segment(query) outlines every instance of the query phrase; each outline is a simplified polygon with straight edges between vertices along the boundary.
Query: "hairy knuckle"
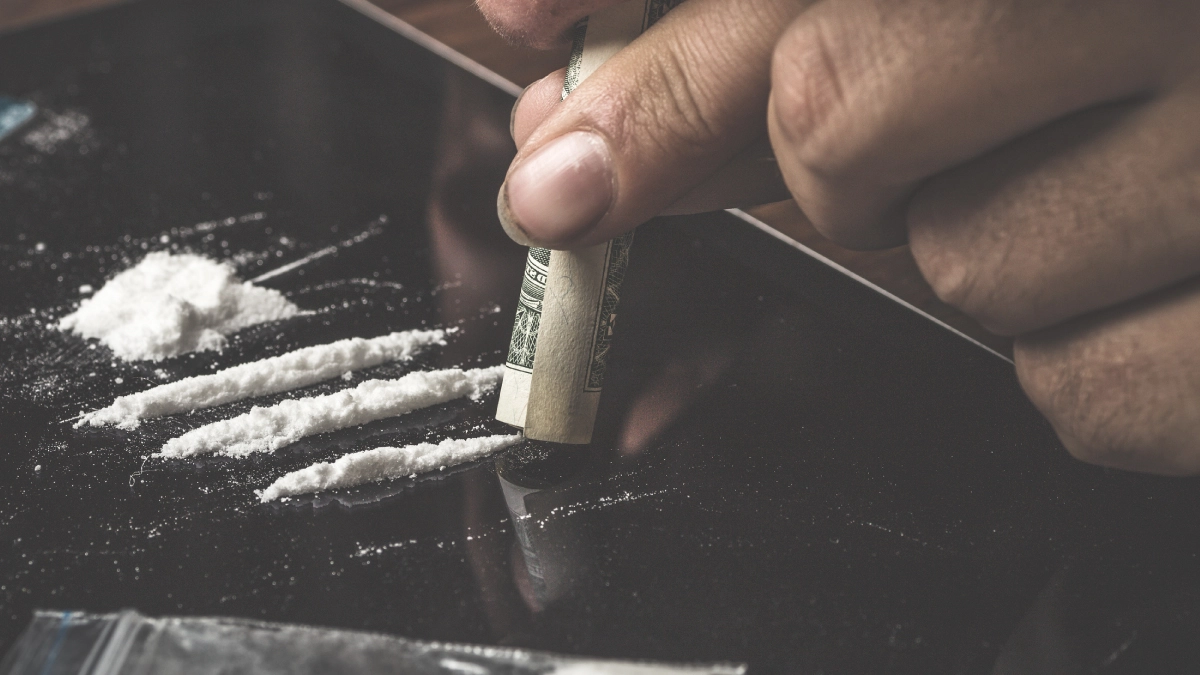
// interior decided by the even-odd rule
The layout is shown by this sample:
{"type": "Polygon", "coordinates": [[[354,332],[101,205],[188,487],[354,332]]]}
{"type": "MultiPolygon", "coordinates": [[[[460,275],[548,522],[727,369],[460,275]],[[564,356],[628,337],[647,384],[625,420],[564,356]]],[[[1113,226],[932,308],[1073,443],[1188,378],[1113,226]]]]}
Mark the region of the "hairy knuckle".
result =
{"type": "Polygon", "coordinates": [[[1192,473],[1195,469],[1173,451],[1172,436],[1178,425],[1172,415],[1176,408],[1164,395],[1172,390],[1146,373],[1158,370],[1136,346],[1085,337],[1066,345],[1045,346],[1037,341],[1018,341],[1014,354],[1018,377],[1029,398],[1053,426],[1069,453],[1081,461],[1109,467],[1169,474],[1192,473]]]}
{"type": "Polygon", "coordinates": [[[1120,432],[1122,425],[1113,420],[1113,414],[1121,411],[1120,390],[1111,388],[1122,376],[1119,368],[1098,368],[1089,358],[1059,354],[1057,359],[1050,353],[1018,348],[1014,354],[1018,377],[1027,395],[1057,431],[1068,451],[1078,459],[1095,464],[1107,465],[1121,462],[1118,448],[1124,448],[1128,439],[1117,437],[1127,435],[1120,432]]]}

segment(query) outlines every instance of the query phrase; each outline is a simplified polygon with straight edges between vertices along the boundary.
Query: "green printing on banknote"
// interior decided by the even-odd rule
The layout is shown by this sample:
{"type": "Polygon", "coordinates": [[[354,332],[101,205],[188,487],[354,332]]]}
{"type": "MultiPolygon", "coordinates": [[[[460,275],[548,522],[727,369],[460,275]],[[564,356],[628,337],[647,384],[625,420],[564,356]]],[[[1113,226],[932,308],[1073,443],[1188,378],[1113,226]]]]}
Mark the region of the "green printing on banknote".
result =
{"type": "Polygon", "coordinates": [[[584,42],[586,37],[588,18],[586,17],[576,24],[572,30],[572,50],[565,75],[561,97],[564,101],[579,83],[579,75],[583,59],[584,42]]]}
{"type": "MultiPolygon", "coordinates": [[[[586,16],[572,28],[572,49],[564,79],[563,90],[561,95],[564,100],[579,84],[579,74],[582,64],[585,38],[587,30],[588,19],[586,16]]],[[[683,0],[651,0],[646,2],[642,25],[642,31],[646,30],[664,16],[667,12],[683,2],[683,0]]]]}
{"type": "Polygon", "coordinates": [[[585,391],[597,391],[601,389],[617,315],[616,310],[619,300],[620,289],[629,262],[629,253],[633,238],[633,231],[611,240],[606,250],[605,263],[605,274],[597,319],[585,391]]]}
{"type": "Polygon", "coordinates": [[[532,372],[536,344],[549,268],[550,250],[545,248],[533,247],[529,252],[508,354],[506,359],[508,366],[525,372],[532,372]]]}
{"type": "Polygon", "coordinates": [[[684,0],[652,0],[646,4],[645,17],[643,21],[643,31],[647,29],[659,20],[670,10],[682,3],[684,0]]]}

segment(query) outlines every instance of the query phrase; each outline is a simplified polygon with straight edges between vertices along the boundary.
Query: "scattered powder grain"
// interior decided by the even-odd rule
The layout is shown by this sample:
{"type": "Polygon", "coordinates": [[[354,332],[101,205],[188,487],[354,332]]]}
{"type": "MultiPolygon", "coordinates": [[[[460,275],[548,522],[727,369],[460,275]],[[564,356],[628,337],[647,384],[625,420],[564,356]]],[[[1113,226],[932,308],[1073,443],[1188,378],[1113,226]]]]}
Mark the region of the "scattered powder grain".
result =
{"type": "Polygon", "coordinates": [[[463,397],[477,398],[494,388],[502,376],[503,366],[468,370],[450,369],[410,373],[396,380],[367,380],[356,387],[332,394],[284,401],[269,407],[255,407],[248,413],[200,427],[167,442],[157,456],[172,458],[182,458],[207,453],[215,453],[235,457],[243,457],[251,453],[273,451],[308,436],[333,431],[403,414],[463,397]]]}
{"type": "Polygon", "coordinates": [[[278,356],[235,366],[212,374],[193,377],[155,387],[139,393],[119,397],[108,407],[85,414],[74,426],[90,425],[95,426],[114,425],[126,429],[137,428],[141,420],[211,407],[239,400],[292,390],[387,362],[409,360],[427,346],[444,343],[448,331],[438,329],[397,332],[371,339],[354,338],[302,349],[278,356]]]}
{"type": "Polygon", "coordinates": [[[27,133],[23,139],[26,144],[43,153],[53,153],[68,141],[77,140],[87,132],[90,122],[87,116],[77,111],[67,111],[61,114],[46,111],[46,118],[44,122],[27,133]]]}
{"type": "Polygon", "coordinates": [[[59,330],[70,331],[87,338],[97,338],[119,357],[128,360],[157,360],[197,351],[223,349],[227,335],[250,325],[287,318],[301,311],[277,291],[239,282],[230,266],[193,254],[174,254],[163,251],[150,253],[135,266],[116,275],[91,297],[83,300],[78,310],[62,319],[58,324],[59,330]]]}
{"type": "Polygon", "coordinates": [[[473,461],[521,441],[523,437],[519,435],[499,435],[467,439],[448,439],[438,443],[423,443],[400,448],[384,447],[348,454],[331,463],[322,462],[282,476],[264,490],[256,492],[263,503],[283,497],[317,492],[331,489],[352,487],[368,483],[398,478],[473,461]]]}

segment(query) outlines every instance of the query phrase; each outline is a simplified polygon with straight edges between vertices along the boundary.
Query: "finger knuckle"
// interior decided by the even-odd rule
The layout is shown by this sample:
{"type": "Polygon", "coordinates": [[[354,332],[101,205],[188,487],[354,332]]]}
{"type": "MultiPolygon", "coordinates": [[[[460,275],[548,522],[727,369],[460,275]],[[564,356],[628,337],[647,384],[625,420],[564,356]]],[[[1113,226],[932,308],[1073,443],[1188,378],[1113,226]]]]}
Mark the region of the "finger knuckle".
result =
{"type": "Polygon", "coordinates": [[[910,228],[910,248],[919,269],[938,299],[978,320],[991,313],[991,308],[984,298],[989,297],[987,278],[982,274],[977,261],[957,247],[949,246],[940,238],[925,228],[910,228]]]}
{"type": "Polygon", "coordinates": [[[666,105],[655,113],[660,116],[658,126],[666,131],[672,147],[693,148],[703,148],[720,139],[722,133],[719,126],[712,121],[712,113],[708,103],[713,97],[690,71],[685,57],[675,50],[668,50],[653,75],[659,81],[654,84],[666,93],[666,105]]]}
{"type": "Polygon", "coordinates": [[[845,109],[844,82],[846,75],[835,29],[820,20],[806,20],[802,18],[787,31],[776,47],[773,55],[771,71],[772,103],[779,131],[796,160],[818,174],[837,173],[846,162],[838,140],[837,128],[845,109]]]}
{"type": "Polygon", "coordinates": [[[1012,336],[1031,330],[1031,308],[1040,303],[1035,293],[1036,279],[1014,277],[1013,269],[1030,270],[1030,266],[1014,265],[1014,244],[1011,237],[996,235],[995,229],[946,203],[946,199],[928,196],[929,190],[919,192],[909,205],[907,220],[910,248],[917,265],[938,299],[966,314],[995,334],[1012,336]]]}
{"type": "Polygon", "coordinates": [[[653,154],[685,158],[690,156],[703,157],[714,145],[726,142],[725,126],[715,105],[716,96],[711,87],[693,72],[684,46],[675,44],[657,54],[651,66],[630,73],[630,78],[610,78],[588,83],[593,86],[584,96],[575,100],[575,105],[582,105],[586,119],[616,143],[616,147],[638,147],[653,154]]]}
{"type": "Polygon", "coordinates": [[[1085,337],[1063,344],[1056,341],[1018,340],[1014,354],[1018,377],[1025,392],[1054,428],[1067,451],[1080,461],[1108,467],[1175,475],[1196,473],[1200,467],[1188,459],[1189,453],[1177,451],[1180,421],[1175,414],[1179,407],[1167,399],[1173,388],[1154,375],[1160,369],[1133,345],[1121,343],[1114,344],[1102,338],[1085,337]]]}

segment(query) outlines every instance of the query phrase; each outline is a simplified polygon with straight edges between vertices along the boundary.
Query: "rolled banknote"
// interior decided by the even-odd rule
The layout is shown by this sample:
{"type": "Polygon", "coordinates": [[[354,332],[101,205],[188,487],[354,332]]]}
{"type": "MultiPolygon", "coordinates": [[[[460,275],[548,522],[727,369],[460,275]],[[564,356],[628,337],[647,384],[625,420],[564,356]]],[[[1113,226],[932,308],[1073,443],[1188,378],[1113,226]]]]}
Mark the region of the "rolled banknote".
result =
{"type": "MultiPolygon", "coordinates": [[[[616,315],[616,311],[633,236],[632,232],[605,243],[572,251],[530,248],[496,414],[498,420],[524,429],[525,437],[537,440],[583,444],[591,441],[616,315]]],[[[603,63],[683,0],[630,0],[587,18],[576,27],[572,53],[563,86],[564,98],[603,63]]]]}

